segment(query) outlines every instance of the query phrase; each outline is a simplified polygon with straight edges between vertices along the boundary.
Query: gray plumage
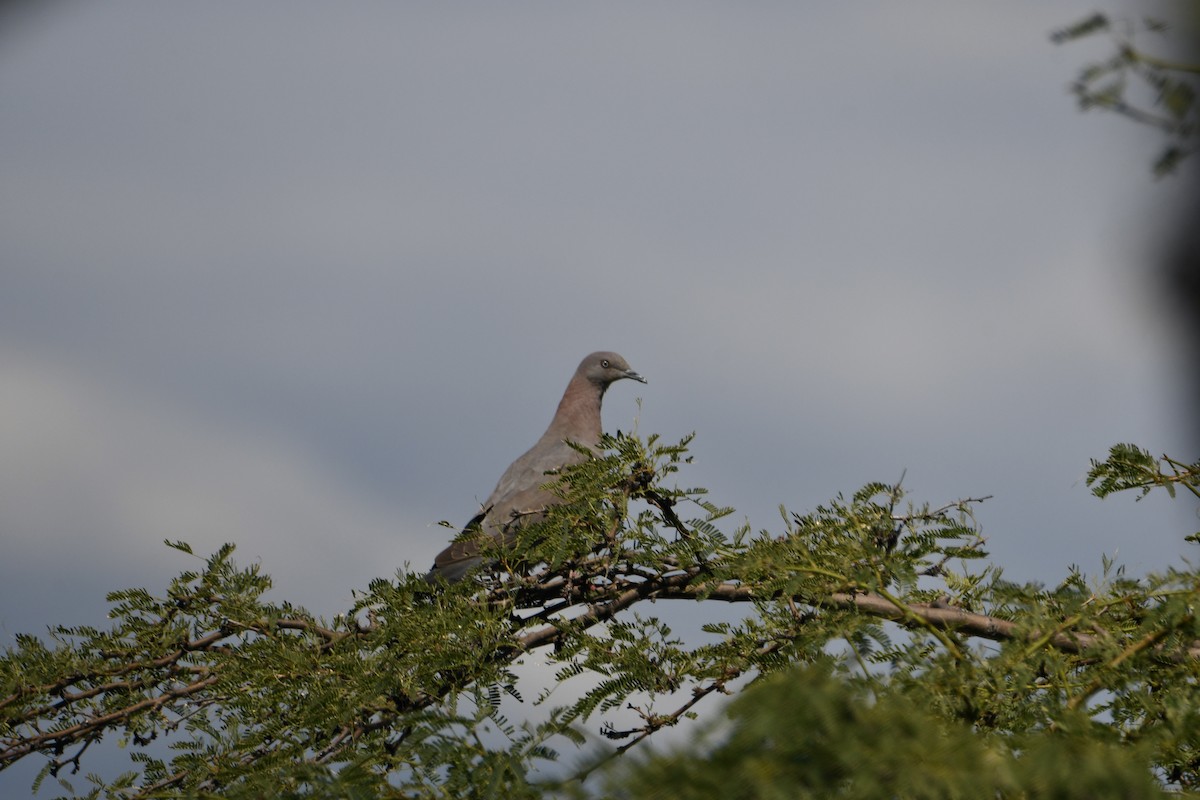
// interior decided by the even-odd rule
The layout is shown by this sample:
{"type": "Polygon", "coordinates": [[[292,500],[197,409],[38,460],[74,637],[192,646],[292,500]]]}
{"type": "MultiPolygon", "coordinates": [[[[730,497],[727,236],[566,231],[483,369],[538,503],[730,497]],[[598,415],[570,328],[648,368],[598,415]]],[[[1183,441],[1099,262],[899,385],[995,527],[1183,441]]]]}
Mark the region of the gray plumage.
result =
{"type": "MultiPolygon", "coordinates": [[[[507,468],[493,491],[484,503],[479,514],[468,523],[464,530],[479,526],[485,534],[501,541],[512,542],[516,525],[542,518],[547,507],[560,501],[554,493],[541,487],[554,479],[546,473],[587,460],[587,455],[570,446],[568,442],[595,449],[602,435],[601,408],[604,392],[614,382],[626,378],[646,383],[646,379],[631,369],[623,357],[613,352],[601,351],[585,356],[569,382],[552,421],[537,443],[507,468]]],[[[469,569],[480,563],[478,540],[465,540],[452,543],[439,554],[425,580],[432,582],[439,577],[449,582],[460,581],[469,569]]]]}

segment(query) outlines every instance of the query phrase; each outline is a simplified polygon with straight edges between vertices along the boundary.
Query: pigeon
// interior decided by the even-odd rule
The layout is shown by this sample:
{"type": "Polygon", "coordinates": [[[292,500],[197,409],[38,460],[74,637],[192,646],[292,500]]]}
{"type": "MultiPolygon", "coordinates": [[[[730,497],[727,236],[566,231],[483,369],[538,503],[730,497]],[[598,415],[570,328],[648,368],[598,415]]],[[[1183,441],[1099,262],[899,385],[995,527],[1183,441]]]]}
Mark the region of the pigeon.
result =
{"type": "MultiPolygon", "coordinates": [[[[554,479],[547,474],[588,459],[588,455],[571,444],[595,450],[602,435],[601,408],[604,393],[612,383],[626,378],[647,384],[646,379],[631,368],[623,357],[614,352],[598,351],[585,356],[567,386],[551,423],[538,441],[506,469],[479,512],[464,528],[464,532],[477,528],[498,541],[509,543],[514,539],[516,526],[543,519],[546,508],[562,501],[554,492],[543,487],[554,479]]],[[[436,556],[433,568],[425,577],[431,583],[440,579],[452,583],[462,580],[470,569],[481,563],[479,540],[472,538],[454,542],[436,556]]]]}

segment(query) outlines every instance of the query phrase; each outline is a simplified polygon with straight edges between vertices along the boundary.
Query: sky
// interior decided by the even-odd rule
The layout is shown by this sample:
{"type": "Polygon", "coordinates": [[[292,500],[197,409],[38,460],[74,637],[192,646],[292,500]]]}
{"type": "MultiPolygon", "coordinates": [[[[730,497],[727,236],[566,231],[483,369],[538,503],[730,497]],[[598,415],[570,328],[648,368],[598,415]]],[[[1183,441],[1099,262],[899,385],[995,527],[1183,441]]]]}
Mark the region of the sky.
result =
{"type": "Polygon", "coordinates": [[[1092,498],[1083,481],[1090,462],[1121,441],[1193,459],[1173,324],[1153,276],[1176,215],[1181,183],[1151,176],[1158,140],[1132,123],[1078,111],[1066,88],[1082,66],[1111,52],[1107,39],[1054,47],[1047,34],[1098,9],[1092,2],[864,3],[348,4],[59,3],[0,20],[0,602],[0,644],[53,624],[104,624],[106,591],[137,585],[159,592],[193,561],[160,543],[183,538],[203,555],[229,540],[276,581],[272,596],[332,617],[374,578],[427,568],[449,534],[437,521],[467,521],[508,463],[540,436],[579,358],[596,349],[618,350],[650,383],[617,383],[605,398],[605,428],[696,438],[681,484],[704,487],[756,529],[780,530],[779,504],[799,513],[869,482],[903,479],[915,502],[992,495],[977,513],[994,560],[1011,579],[1056,583],[1073,563],[1094,574],[1107,553],[1138,575],[1180,564],[1199,525],[1196,502],[1092,498]]]}

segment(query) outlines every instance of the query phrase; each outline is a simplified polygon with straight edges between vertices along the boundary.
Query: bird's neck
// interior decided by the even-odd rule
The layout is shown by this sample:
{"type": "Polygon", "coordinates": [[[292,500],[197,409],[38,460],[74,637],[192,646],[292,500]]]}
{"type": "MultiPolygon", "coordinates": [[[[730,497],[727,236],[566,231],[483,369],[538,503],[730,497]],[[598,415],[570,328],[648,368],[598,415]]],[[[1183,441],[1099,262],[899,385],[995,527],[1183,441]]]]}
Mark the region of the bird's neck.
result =
{"type": "Polygon", "coordinates": [[[576,376],[569,384],[558,406],[554,419],[546,432],[545,437],[560,440],[570,440],[580,444],[593,445],[598,443],[602,432],[601,409],[604,387],[599,386],[580,376],[576,376]]]}

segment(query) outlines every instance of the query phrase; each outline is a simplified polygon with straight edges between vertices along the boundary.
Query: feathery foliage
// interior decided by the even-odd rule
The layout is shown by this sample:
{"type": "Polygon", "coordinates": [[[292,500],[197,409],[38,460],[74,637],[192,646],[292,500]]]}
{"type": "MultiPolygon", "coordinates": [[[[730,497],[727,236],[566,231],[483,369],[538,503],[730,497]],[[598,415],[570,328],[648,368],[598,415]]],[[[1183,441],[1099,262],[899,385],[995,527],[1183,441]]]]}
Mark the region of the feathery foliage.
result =
{"type": "MultiPolygon", "coordinates": [[[[485,565],[471,581],[430,587],[419,574],[374,580],[345,612],[328,620],[262,596],[271,582],[256,566],[238,567],[230,544],[201,559],[185,543],[167,543],[198,563],[157,593],[137,588],[110,594],[112,628],[58,627],[43,637],[24,635],[0,659],[0,768],[29,757],[44,761],[38,789],[89,797],[423,797],[648,796],[683,769],[707,774],[687,790],[698,796],[707,784],[735,796],[967,797],[972,774],[996,797],[1097,796],[1096,786],[1113,786],[1129,798],[1200,790],[1200,628],[1195,617],[1200,575],[1188,568],[1133,579],[1111,563],[1097,580],[1072,571],[1055,587],[1013,584],[988,563],[973,515],[983,497],[935,505],[910,502],[901,486],[873,483],[805,513],[787,513],[778,532],[723,527],[732,509],[712,503],[703,490],[674,485],[690,444],[620,434],[603,439],[603,453],[548,479],[564,498],[540,523],[524,528],[511,550],[485,542],[485,565]],[[750,688],[697,754],[669,754],[626,769],[620,756],[659,731],[700,715],[721,719],[720,697],[750,688]],[[740,618],[710,622],[698,636],[676,634],[661,602],[739,603],[740,618]],[[89,748],[108,735],[129,752],[130,770],[113,778],[84,772],[89,748]]],[[[1196,490],[1200,468],[1120,445],[1088,475],[1095,492],[1196,490]]]]}
{"type": "Polygon", "coordinates": [[[1171,27],[1165,20],[1150,17],[1130,18],[1115,22],[1100,12],[1051,33],[1051,41],[1061,44],[1099,35],[1111,36],[1115,52],[1105,59],[1085,66],[1070,87],[1082,110],[1103,109],[1160,131],[1166,141],[1153,166],[1154,174],[1161,176],[1175,172],[1183,161],[1195,151],[1200,132],[1200,63],[1185,59],[1172,59],[1153,54],[1150,48],[1138,43],[1152,37],[1159,48],[1171,27]]]}

